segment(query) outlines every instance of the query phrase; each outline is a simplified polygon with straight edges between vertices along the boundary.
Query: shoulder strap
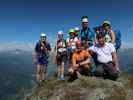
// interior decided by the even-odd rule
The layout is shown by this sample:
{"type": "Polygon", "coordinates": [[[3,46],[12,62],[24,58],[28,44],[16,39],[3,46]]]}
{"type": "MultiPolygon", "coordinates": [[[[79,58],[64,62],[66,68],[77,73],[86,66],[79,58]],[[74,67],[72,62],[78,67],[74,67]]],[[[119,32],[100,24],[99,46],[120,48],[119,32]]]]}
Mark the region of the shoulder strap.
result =
{"type": "Polygon", "coordinates": [[[89,29],[88,27],[87,32],[84,32],[83,28],[81,31],[81,39],[82,37],[83,31],[85,34],[84,34],[86,38],[87,39],[89,35],[89,29]],[[86,33],[87,33],[88,34],[86,34],[86,33]]]}

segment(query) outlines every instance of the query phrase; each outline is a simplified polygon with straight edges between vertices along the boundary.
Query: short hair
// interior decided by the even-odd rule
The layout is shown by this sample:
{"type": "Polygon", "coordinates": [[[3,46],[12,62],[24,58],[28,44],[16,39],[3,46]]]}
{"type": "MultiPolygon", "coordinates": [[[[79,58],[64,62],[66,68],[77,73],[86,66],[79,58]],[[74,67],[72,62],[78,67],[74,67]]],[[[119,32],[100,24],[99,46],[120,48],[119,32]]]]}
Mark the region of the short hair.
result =
{"type": "Polygon", "coordinates": [[[98,34],[97,34],[96,38],[98,39],[103,38],[106,36],[101,32],[98,34]]]}
{"type": "Polygon", "coordinates": [[[96,26],[98,27],[94,27],[93,29],[96,33],[97,29],[99,32],[103,32],[104,30],[103,26],[96,26]]]}

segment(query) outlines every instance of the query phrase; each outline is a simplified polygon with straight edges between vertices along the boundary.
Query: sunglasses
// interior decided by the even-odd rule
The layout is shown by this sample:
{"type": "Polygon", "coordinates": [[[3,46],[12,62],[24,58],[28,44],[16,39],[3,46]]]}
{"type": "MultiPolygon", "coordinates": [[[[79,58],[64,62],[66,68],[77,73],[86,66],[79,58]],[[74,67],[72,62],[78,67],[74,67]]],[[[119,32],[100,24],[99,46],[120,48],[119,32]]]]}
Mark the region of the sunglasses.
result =
{"type": "Polygon", "coordinates": [[[43,39],[45,38],[47,38],[43,36],[39,37],[43,39]]]}

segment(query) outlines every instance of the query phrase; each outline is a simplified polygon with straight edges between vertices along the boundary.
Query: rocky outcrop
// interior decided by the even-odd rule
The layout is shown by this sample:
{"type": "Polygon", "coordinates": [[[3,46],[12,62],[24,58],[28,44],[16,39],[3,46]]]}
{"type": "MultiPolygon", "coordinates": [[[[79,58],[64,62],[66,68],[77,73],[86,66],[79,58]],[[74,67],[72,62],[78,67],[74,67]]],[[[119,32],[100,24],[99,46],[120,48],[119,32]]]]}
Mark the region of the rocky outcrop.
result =
{"type": "Polygon", "coordinates": [[[32,93],[28,94],[25,98],[25,100],[133,100],[133,76],[126,76],[128,75],[120,77],[117,81],[106,80],[94,77],[83,77],[80,79],[76,80],[73,82],[63,81],[59,81],[54,78],[49,79],[47,82],[43,83],[43,86],[41,87],[37,87],[33,88],[32,93]]]}

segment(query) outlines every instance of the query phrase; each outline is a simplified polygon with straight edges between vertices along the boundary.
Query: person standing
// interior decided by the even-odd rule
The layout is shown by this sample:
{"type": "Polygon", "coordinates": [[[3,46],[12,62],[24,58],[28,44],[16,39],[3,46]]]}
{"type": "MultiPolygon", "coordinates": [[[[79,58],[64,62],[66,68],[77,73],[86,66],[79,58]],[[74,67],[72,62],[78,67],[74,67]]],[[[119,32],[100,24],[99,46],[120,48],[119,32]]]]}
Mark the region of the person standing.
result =
{"type": "Polygon", "coordinates": [[[79,35],[80,40],[81,40],[82,45],[84,45],[88,44],[88,47],[90,47],[94,45],[94,34],[89,27],[89,21],[87,16],[83,16],[81,19],[81,23],[82,27],[81,32],[79,35]]]}
{"type": "Polygon", "coordinates": [[[112,31],[111,22],[106,20],[105,20],[102,25],[104,29],[105,38],[105,42],[115,44],[115,34],[113,30],[112,31]]]}
{"type": "Polygon", "coordinates": [[[36,43],[35,50],[36,59],[37,63],[36,61],[37,66],[36,79],[39,84],[41,84],[44,80],[45,82],[47,69],[48,64],[49,52],[51,51],[51,47],[49,43],[47,41],[47,37],[45,33],[41,33],[40,38],[40,40],[36,43]]]}
{"type": "Polygon", "coordinates": [[[56,60],[57,66],[58,80],[65,80],[64,75],[64,66],[67,61],[67,46],[65,38],[64,40],[64,35],[63,31],[59,31],[57,34],[57,40],[55,49],[56,53],[56,60]]]}

